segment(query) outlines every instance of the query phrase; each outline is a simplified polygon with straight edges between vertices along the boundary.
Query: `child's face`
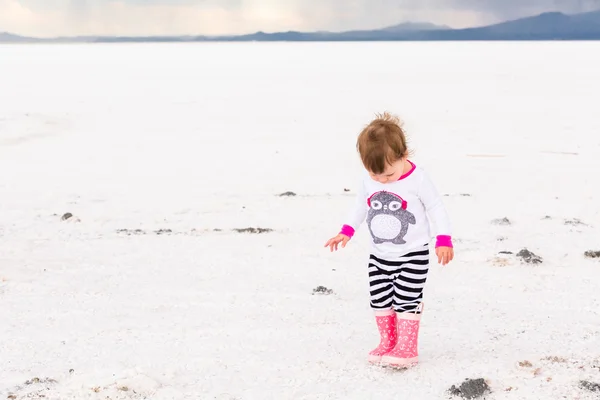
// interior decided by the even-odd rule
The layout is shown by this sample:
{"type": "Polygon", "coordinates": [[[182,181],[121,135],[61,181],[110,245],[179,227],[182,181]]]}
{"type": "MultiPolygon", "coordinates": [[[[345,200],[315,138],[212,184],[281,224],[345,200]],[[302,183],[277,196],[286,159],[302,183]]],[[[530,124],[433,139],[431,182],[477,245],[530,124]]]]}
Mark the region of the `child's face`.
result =
{"type": "Polygon", "coordinates": [[[405,165],[405,158],[402,158],[391,164],[388,164],[385,170],[382,174],[376,174],[369,172],[372,179],[383,184],[397,181],[404,173],[405,165]]]}

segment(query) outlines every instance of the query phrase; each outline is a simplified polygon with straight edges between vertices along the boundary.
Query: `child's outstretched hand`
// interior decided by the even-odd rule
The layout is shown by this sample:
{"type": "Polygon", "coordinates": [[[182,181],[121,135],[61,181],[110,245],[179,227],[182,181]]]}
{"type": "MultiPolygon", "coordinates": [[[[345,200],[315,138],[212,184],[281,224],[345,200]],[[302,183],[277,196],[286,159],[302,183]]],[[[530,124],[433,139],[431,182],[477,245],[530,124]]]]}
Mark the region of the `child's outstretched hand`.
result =
{"type": "Polygon", "coordinates": [[[339,243],[341,243],[343,248],[345,247],[347,243],[350,239],[349,237],[341,233],[336,236],[328,240],[324,247],[330,247],[330,252],[334,251],[334,248],[337,252],[339,243]]]}
{"type": "Polygon", "coordinates": [[[441,246],[437,248],[436,249],[436,254],[438,258],[438,263],[440,263],[444,265],[448,264],[453,258],[454,254],[453,248],[451,247],[447,247],[441,246]]]}

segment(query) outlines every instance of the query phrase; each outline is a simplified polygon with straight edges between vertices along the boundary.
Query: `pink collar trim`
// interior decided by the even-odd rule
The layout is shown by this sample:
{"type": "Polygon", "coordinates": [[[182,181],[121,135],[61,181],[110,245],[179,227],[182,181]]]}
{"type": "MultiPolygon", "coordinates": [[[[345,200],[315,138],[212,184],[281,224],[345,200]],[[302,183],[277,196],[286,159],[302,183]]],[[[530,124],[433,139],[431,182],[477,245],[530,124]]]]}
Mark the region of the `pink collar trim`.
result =
{"type": "Polygon", "coordinates": [[[402,180],[406,178],[411,175],[416,168],[416,165],[409,160],[407,160],[411,165],[412,166],[410,170],[399,178],[398,180],[402,180]]]}

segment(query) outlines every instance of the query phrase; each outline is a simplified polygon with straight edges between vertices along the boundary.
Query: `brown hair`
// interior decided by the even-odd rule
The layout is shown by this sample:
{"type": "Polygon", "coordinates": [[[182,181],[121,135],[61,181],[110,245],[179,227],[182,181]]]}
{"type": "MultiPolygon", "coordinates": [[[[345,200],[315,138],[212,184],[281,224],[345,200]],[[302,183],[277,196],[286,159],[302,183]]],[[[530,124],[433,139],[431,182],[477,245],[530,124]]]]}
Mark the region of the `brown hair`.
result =
{"type": "Polygon", "coordinates": [[[399,118],[385,111],[383,114],[376,114],[376,118],[367,125],[358,136],[356,145],[364,167],[369,171],[375,174],[380,174],[384,172],[387,164],[391,164],[409,154],[406,142],[406,137],[399,118]]]}

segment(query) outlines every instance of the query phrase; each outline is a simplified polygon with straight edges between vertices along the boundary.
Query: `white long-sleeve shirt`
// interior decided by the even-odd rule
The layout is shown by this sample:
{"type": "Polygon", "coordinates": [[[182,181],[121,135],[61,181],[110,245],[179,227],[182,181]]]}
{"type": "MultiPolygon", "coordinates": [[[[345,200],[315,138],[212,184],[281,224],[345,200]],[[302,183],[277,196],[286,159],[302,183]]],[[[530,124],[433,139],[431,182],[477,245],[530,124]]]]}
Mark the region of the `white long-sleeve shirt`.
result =
{"type": "Polygon", "coordinates": [[[451,223],[440,195],[429,177],[423,169],[411,163],[413,168],[397,181],[383,184],[374,180],[365,172],[361,179],[356,197],[356,202],[346,221],[345,225],[342,229],[342,233],[352,236],[365,220],[371,236],[373,254],[384,258],[404,255],[416,248],[429,243],[434,236],[438,238],[437,246],[451,246],[451,223]]]}

